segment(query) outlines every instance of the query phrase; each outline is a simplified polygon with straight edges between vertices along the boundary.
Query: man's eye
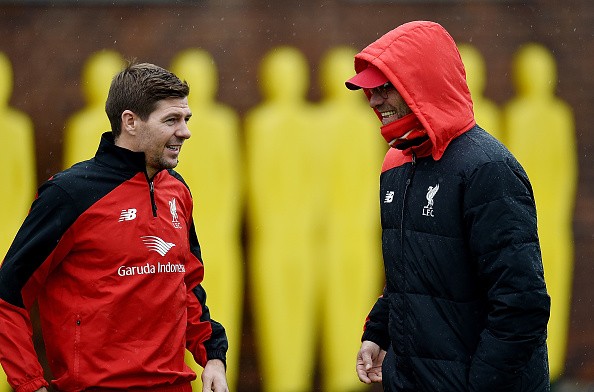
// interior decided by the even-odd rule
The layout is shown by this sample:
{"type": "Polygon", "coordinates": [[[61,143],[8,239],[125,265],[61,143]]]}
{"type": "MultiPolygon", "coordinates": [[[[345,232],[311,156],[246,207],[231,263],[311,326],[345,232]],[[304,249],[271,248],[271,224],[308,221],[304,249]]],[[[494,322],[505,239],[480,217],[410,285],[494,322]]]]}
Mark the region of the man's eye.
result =
{"type": "Polygon", "coordinates": [[[175,120],[174,118],[170,118],[170,119],[165,120],[165,123],[169,125],[173,125],[175,124],[175,120]]]}

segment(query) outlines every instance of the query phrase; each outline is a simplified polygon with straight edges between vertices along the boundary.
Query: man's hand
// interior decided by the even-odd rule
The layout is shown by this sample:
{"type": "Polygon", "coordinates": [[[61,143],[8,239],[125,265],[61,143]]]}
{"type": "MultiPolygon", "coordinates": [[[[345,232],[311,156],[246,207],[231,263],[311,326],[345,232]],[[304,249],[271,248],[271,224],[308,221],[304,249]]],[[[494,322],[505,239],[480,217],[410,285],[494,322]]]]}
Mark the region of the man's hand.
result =
{"type": "Polygon", "coordinates": [[[43,387],[41,388],[34,392],[48,392],[47,388],[45,387],[43,387]]]}
{"type": "Polygon", "coordinates": [[[376,343],[369,341],[363,341],[357,356],[357,363],[356,368],[357,374],[361,382],[368,384],[382,381],[382,363],[386,354],[386,351],[381,349],[376,343]]]}
{"type": "Polygon", "coordinates": [[[225,366],[223,362],[217,359],[213,359],[208,361],[205,366],[201,376],[202,383],[203,387],[202,392],[229,392],[226,377],[225,366]]]}

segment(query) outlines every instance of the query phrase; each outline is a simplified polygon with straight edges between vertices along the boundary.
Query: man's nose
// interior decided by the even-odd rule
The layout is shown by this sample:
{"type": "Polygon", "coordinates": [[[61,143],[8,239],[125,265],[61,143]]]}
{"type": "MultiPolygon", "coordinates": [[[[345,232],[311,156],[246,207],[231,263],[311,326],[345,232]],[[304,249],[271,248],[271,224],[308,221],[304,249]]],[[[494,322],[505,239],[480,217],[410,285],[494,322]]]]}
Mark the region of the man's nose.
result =
{"type": "Polygon", "coordinates": [[[371,92],[371,94],[369,98],[369,106],[373,108],[374,108],[382,104],[385,99],[377,92],[371,92]]]}
{"type": "Polygon", "coordinates": [[[183,124],[176,134],[179,137],[184,139],[188,139],[191,137],[191,133],[186,122],[183,123],[183,124]]]}

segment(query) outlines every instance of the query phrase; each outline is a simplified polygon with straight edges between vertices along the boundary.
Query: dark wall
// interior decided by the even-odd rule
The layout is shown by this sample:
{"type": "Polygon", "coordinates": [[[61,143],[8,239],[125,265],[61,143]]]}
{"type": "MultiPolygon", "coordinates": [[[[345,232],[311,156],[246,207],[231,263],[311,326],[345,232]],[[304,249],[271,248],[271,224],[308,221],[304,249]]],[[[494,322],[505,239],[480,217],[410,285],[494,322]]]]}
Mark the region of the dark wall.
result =
{"type": "MultiPolygon", "coordinates": [[[[594,296],[589,283],[594,273],[594,211],[594,170],[589,157],[593,147],[594,136],[589,123],[594,114],[594,79],[590,76],[594,61],[594,4],[588,0],[560,2],[556,0],[524,1],[397,2],[309,1],[206,0],[195,4],[110,6],[106,5],[18,5],[0,4],[0,50],[8,55],[14,67],[14,90],[11,105],[29,114],[35,125],[39,179],[44,179],[60,169],[62,132],[66,119],[84,105],[79,86],[82,66],[89,55],[102,48],[114,49],[126,56],[167,66],[176,53],[188,47],[203,47],[214,56],[220,75],[219,99],[235,108],[242,114],[260,101],[257,80],[258,62],[268,50],[279,44],[295,45],[308,56],[312,69],[311,100],[317,100],[318,94],[316,68],[325,51],[337,45],[348,44],[360,49],[400,23],[416,19],[435,20],[448,29],[456,41],[471,43],[483,53],[488,65],[489,76],[486,95],[501,104],[513,96],[510,73],[512,55],[520,45],[529,41],[540,42],[552,50],[558,65],[558,95],[573,107],[576,119],[580,173],[575,218],[575,275],[567,367],[567,377],[594,380],[594,320],[591,316],[594,296]]],[[[247,341],[244,356],[250,356],[252,349],[247,341]]]]}

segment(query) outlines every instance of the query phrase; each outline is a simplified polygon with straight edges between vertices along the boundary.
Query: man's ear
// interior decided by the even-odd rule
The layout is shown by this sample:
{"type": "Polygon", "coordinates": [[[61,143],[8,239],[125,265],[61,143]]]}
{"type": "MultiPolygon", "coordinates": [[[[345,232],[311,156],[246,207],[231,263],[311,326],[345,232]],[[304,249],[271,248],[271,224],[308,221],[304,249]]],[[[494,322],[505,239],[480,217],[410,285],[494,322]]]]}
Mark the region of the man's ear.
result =
{"type": "Polygon", "coordinates": [[[122,133],[125,133],[131,136],[135,136],[137,132],[137,127],[139,118],[135,113],[129,110],[125,110],[121,116],[121,127],[122,133]]]}

